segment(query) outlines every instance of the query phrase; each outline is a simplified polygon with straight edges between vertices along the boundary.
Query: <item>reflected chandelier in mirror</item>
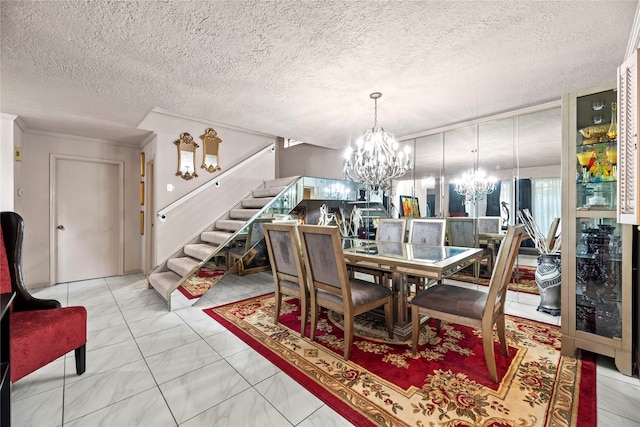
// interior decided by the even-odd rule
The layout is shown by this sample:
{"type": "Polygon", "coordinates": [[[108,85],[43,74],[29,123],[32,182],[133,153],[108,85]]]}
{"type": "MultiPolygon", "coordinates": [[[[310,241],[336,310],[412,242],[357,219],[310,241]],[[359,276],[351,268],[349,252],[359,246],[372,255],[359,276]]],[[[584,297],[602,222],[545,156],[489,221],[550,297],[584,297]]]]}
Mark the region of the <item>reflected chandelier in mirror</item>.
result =
{"type": "Polygon", "coordinates": [[[184,132],[180,134],[180,138],[174,142],[178,150],[178,169],[175,175],[187,180],[198,177],[195,171],[196,155],[196,150],[199,146],[193,139],[189,133],[184,132]]]}
{"type": "Polygon", "coordinates": [[[219,144],[223,142],[218,136],[216,132],[213,128],[207,128],[204,134],[199,137],[203,143],[203,158],[201,168],[202,168],[211,173],[221,169],[219,162],[219,144]]]}

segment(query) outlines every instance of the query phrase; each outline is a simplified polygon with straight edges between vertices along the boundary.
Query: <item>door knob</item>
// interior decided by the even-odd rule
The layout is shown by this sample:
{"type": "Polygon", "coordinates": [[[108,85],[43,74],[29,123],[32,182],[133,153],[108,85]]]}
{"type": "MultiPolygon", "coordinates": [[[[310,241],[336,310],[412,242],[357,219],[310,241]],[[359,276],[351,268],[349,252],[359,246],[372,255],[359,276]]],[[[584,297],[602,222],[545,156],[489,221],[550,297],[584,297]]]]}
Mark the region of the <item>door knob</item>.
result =
{"type": "Polygon", "coordinates": [[[62,230],[64,230],[64,226],[63,225],[59,225],[58,224],[57,229],[62,230]]]}

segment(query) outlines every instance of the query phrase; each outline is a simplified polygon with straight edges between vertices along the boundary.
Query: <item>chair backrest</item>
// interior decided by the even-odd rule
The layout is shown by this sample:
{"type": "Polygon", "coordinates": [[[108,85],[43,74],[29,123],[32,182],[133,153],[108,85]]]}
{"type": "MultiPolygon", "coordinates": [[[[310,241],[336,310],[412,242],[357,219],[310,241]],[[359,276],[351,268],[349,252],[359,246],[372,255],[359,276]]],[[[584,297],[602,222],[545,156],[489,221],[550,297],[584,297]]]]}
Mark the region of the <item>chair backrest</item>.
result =
{"type": "MultiPolygon", "coordinates": [[[[43,299],[39,299],[32,296],[27,289],[24,284],[22,273],[22,264],[21,260],[24,231],[24,222],[21,216],[15,212],[7,211],[0,212],[0,220],[7,263],[9,272],[11,288],[16,294],[15,298],[12,305],[12,309],[16,311],[22,311],[38,309],[44,309],[61,307],[61,305],[57,300],[43,299]]],[[[1,280],[5,281],[4,272],[1,280]]],[[[4,293],[5,285],[3,282],[2,287],[4,293]]]]}
{"type": "Polygon", "coordinates": [[[0,293],[9,293],[12,291],[10,274],[8,261],[7,256],[7,248],[5,245],[1,226],[0,229],[0,245],[1,243],[0,252],[0,293]]]}
{"type": "Polygon", "coordinates": [[[343,253],[339,228],[335,226],[301,225],[298,227],[303,257],[305,264],[308,284],[310,292],[314,295],[317,288],[341,296],[345,302],[352,303],[349,284],[349,280],[343,253]]]}
{"type": "Polygon", "coordinates": [[[404,242],[405,238],[406,224],[406,219],[400,219],[384,218],[379,220],[378,225],[376,232],[376,240],[388,242],[404,242]]]}
{"type": "Polygon", "coordinates": [[[279,284],[281,280],[287,280],[298,284],[305,289],[303,264],[301,258],[297,229],[295,224],[272,223],[262,225],[264,232],[265,240],[275,282],[279,284]]]}
{"type": "Polygon", "coordinates": [[[507,287],[510,282],[514,265],[523,235],[524,229],[524,225],[520,224],[515,226],[508,227],[507,232],[500,246],[492,273],[489,285],[489,292],[485,309],[483,314],[483,318],[489,317],[493,320],[504,313],[504,305],[506,298],[507,287]]]}
{"type": "Polygon", "coordinates": [[[501,228],[501,217],[497,216],[483,216],[478,218],[478,233],[499,233],[501,228]]]}
{"type": "Polygon", "coordinates": [[[455,217],[453,218],[447,218],[447,238],[450,246],[469,247],[478,247],[477,228],[478,223],[476,218],[455,217]]]}
{"type": "Polygon", "coordinates": [[[432,246],[443,246],[445,242],[446,224],[446,219],[415,219],[411,221],[408,239],[408,242],[414,244],[424,244],[432,246]]]}

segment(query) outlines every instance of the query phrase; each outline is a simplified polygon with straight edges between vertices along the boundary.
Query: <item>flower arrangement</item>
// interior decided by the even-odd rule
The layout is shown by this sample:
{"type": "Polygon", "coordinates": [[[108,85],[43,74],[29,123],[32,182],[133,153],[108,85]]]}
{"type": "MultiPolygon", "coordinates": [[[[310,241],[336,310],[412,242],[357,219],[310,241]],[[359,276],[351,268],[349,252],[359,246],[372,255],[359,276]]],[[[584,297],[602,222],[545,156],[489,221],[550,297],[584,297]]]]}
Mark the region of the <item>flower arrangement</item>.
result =
{"type": "Polygon", "coordinates": [[[533,241],[536,248],[541,255],[557,255],[560,253],[561,241],[561,235],[555,236],[555,232],[553,236],[547,236],[542,233],[537,223],[528,209],[521,210],[523,211],[518,210],[517,215],[519,219],[524,226],[526,231],[533,241]]]}

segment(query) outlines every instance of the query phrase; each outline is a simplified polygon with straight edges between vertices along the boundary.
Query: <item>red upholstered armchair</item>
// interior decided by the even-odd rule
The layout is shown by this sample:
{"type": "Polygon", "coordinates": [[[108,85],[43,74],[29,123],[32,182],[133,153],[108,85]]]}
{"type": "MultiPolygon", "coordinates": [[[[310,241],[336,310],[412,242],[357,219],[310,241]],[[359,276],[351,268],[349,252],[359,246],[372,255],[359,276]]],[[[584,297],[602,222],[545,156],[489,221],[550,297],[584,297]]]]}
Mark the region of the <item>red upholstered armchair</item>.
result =
{"type": "Polygon", "coordinates": [[[86,337],[86,326],[87,312],[83,306],[62,308],[58,301],[39,299],[32,297],[23,285],[21,266],[21,255],[24,225],[22,218],[14,212],[0,212],[2,233],[0,237],[3,243],[0,249],[0,289],[2,293],[14,291],[16,295],[11,309],[10,320],[10,334],[11,382],[16,381],[73,350],[75,351],[76,371],[78,375],[85,373],[86,337]]]}

